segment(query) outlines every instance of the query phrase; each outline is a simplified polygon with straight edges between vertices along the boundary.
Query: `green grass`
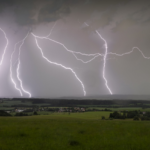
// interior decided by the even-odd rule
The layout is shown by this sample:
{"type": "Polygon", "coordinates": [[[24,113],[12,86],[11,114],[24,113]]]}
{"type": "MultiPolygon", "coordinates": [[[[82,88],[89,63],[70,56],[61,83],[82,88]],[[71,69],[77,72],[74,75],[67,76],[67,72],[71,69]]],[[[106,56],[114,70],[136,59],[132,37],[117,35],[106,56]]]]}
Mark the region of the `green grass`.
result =
{"type": "Polygon", "coordinates": [[[71,113],[70,116],[68,112],[58,113],[43,112],[38,112],[38,114],[43,115],[47,114],[52,117],[56,117],[67,118],[82,119],[91,119],[92,120],[101,119],[101,116],[105,116],[107,119],[109,116],[110,112],[107,112],[104,111],[100,112],[92,112],[78,113],[71,113]]]}
{"type": "Polygon", "coordinates": [[[105,116],[107,118],[109,112],[89,112],[87,113],[74,113],[69,115],[68,113],[55,113],[48,115],[42,115],[26,117],[0,117],[0,150],[17,150],[15,149],[24,150],[41,150],[41,149],[45,150],[49,149],[50,150],[83,150],[149,150],[150,148],[149,142],[150,136],[150,122],[143,121],[121,120],[101,120],[101,116],[105,116]]]}

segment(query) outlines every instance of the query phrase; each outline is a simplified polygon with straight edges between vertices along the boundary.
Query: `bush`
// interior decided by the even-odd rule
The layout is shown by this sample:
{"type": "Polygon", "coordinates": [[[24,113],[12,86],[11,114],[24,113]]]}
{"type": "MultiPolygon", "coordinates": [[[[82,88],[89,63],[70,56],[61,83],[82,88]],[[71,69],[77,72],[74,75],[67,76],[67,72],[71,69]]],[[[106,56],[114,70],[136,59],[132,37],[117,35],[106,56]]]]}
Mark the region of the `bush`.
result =
{"type": "Polygon", "coordinates": [[[105,118],[106,117],[102,116],[102,120],[105,120],[105,118]]]}
{"type": "Polygon", "coordinates": [[[135,118],[133,117],[139,116],[139,112],[137,111],[129,111],[127,114],[127,118],[135,118]]]}
{"type": "Polygon", "coordinates": [[[141,120],[144,121],[150,120],[150,117],[144,116],[143,117],[142,115],[141,120]]]}
{"type": "Polygon", "coordinates": [[[135,120],[139,120],[139,118],[140,117],[136,116],[132,119],[135,120]]]}
{"type": "Polygon", "coordinates": [[[28,116],[28,114],[24,113],[20,112],[22,113],[16,113],[15,116],[28,116]]]}
{"type": "Polygon", "coordinates": [[[0,110],[0,116],[10,116],[12,115],[2,110],[0,110]]]}
{"type": "Polygon", "coordinates": [[[32,114],[34,115],[38,115],[38,113],[36,111],[32,114]]]}
{"type": "Polygon", "coordinates": [[[114,118],[113,112],[112,114],[111,112],[109,118],[114,118]]]}
{"type": "Polygon", "coordinates": [[[111,112],[109,118],[119,119],[123,119],[121,117],[121,114],[116,111],[112,113],[111,112]]]}

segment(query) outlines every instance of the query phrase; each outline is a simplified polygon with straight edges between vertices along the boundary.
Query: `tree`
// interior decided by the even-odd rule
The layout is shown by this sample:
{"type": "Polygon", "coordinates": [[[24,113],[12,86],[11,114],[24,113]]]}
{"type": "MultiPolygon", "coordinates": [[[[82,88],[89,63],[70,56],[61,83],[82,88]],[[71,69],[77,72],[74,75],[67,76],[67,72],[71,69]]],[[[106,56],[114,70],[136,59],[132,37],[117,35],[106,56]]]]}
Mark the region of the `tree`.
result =
{"type": "Polygon", "coordinates": [[[114,117],[113,113],[110,113],[109,118],[114,118],[114,117]]]}
{"type": "Polygon", "coordinates": [[[111,112],[109,118],[120,119],[121,117],[120,118],[121,114],[116,111],[112,113],[111,112]]]}
{"type": "Polygon", "coordinates": [[[38,114],[35,110],[33,114],[34,115],[38,115],[38,114]]]}
{"type": "Polygon", "coordinates": [[[134,118],[135,116],[139,116],[139,112],[137,111],[129,111],[127,114],[127,118],[134,118]]]}

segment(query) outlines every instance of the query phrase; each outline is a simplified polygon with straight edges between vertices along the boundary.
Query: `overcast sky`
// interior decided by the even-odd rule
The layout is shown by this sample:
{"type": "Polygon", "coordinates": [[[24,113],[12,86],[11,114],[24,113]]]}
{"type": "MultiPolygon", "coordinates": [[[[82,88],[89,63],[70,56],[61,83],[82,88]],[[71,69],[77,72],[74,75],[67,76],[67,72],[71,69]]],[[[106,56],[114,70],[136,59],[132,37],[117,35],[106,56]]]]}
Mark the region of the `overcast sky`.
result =
{"type": "MultiPolygon", "coordinates": [[[[53,28],[50,38],[54,40],[62,43],[69,49],[73,51],[89,54],[98,53],[105,54],[106,48],[105,50],[104,42],[95,31],[97,30],[107,42],[108,46],[108,52],[121,54],[131,51],[133,47],[137,47],[142,51],[145,56],[150,57],[150,8],[149,10],[150,2],[146,0],[139,1],[135,0],[106,0],[104,1],[98,0],[32,0],[28,1],[20,0],[0,0],[0,26],[6,33],[9,43],[4,56],[4,60],[0,68],[0,97],[21,97],[19,92],[15,89],[10,77],[10,59],[16,43],[24,38],[29,31],[29,35],[21,49],[20,63],[20,76],[23,82],[24,89],[32,94],[32,97],[46,98],[57,97],[84,96],[83,89],[81,83],[79,82],[71,71],[47,62],[42,56],[40,51],[36,45],[35,40],[31,33],[32,31],[35,35],[42,36],[47,36],[53,28]]],[[[132,54],[123,56],[107,55],[106,67],[105,72],[105,76],[108,82],[108,86],[111,90],[113,94],[124,95],[149,95],[150,91],[150,59],[144,59],[140,52],[136,48],[132,54]]],[[[105,84],[103,73],[104,57],[98,57],[89,63],[85,64],[75,58],[73,54],[66,51],[62,46],[50,41],[43,39],[37,39],[40,46],[43,50],[44,55],[51,61],[64,65],[66,67],[72,68],[85,87],[86,96],[111,95],[105,84]]],[[[13,76],[18,88],[21,88],[18,80],[16,74],[19,44],[13,57],[13,76]]],[[[0,60],[2,56],[6,42],[3,32],[0,32],[0,60]]],[[[78,58],[87,61],[93,58],[85,56],[77,55],[78,58]]],[[[28,94],[23,92],[23,97],[28,97],[28,94]]]]}

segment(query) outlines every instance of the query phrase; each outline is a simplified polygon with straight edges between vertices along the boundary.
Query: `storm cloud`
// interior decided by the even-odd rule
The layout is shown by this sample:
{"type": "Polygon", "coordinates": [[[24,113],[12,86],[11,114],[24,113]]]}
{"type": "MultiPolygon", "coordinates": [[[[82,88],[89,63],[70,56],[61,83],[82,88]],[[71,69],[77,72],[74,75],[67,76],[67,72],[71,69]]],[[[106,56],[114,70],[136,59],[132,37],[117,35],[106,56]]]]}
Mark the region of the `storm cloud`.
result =
{"type": "Polygon", "coordinates": [[[70,9],[68,3],[67,5],[67,0],[28,0],[1,0],[0,3],[0,12],[2,12],[6,10],[7,9],[11,10],[14,14],[15,19],[18,24],[23,26],[24,25],[34,25],[39,23],[50,22],[55,21],[70,13],[70,9]]]}
{"type": "MultiPolygon", "coordinates": [[[[121,54],[132,50],[134,46],[139,47],[145,56],[150,56],[149,46],[150,32],[150,9],[149,11],[150,2],[146,0],[141,1],[133,0],[79,0],[0,0],[0,27],[5,30],[6,33],[9,40],[9,45],[5,57],[4,62],[0,69],[0,84],[2,85],[0,88],[0,97],[19,97],[19,93],[14,88],[9,76],[9,62],[15,43],[23,39],[30,30],[35,34],[41,36],[47,36],[50,32],[52,28],[51,38],[64,44],[68,49],[79,52],[78,51],[89,54],[92,53],[105,53],[104,42],[99,37],[95,31],[99,31],[108,44],[108,52],[111,52],[121,54]]],[[[22,48],[21,55],[21,62],[20,75],[23,81],[24,88],[30,91],[34,97],[47,97],[76,96],[83,96],[83,92],[81,86],[74,77],[72,73],[48,63],[43,59],[35,43],[34,38],[30,33],[22,48]]],[[[112,55],[108,55],[108,59],[106,65],[106,76],[109,86],[113,92],[113,94],[128,95],[149,95],[150,83],[149,77],[150,73],[149,60],[144,59],[140,53],[135,50],[134,52],[123,57],[119,57],[112,55]]],[[[77,61],[73,55],[69,53],[61,46],[48,40],[38,39],[38,41],[48,59],[55,62],[62,64],[73,69],[84,84],[88,96],[93,95],[108,95],[110,94],[105,85],[102,73],[103,69],[103,58],[98,56],[95,60],[88,64],[84,64],[80,61],[77,61]]],[[[18,49],[17,50],[14,57],[13,76],[19,88],[19,82],[17,81],[16,74],[17,55],[18,49]]],[[[1,44],[0,57],[5,44],[5,40],[3,35],[0,31],[0,46],[1,44]]],[[[88,61],[92,57],[88,57],[77,55],[79,59],[88,61]]],[[[28,97],[25,93],[23,97],[28,97]]]]}
{"type": "Polygon", "coordinates": [[[103,27],[105,27],[114,23],[119,26],[122,22],[129,19],[137,23],[141,23],[150,21],[149,10],[150,2],[146,0],[142,1],[129,0],[123,1],[125,0],[104,0],[106,1],[100,0],[75,0],[77,1],[71,0],[18,0],[0,0],[0,11],[1,13],[6,10],[6,11],[10,11],[14,14],[15,20],[19,25],[26,26],[24,25],[30,26],[35,25],[41,23],[46,23],[53,22],[66,16],[70,14],[71,12],[71,8],[75,7],[75,9],[81,13],[80,15],[90,14],[88,17],[94,21],[98,21],[101,20],[101,23],[97,24],[103,27]]]}

